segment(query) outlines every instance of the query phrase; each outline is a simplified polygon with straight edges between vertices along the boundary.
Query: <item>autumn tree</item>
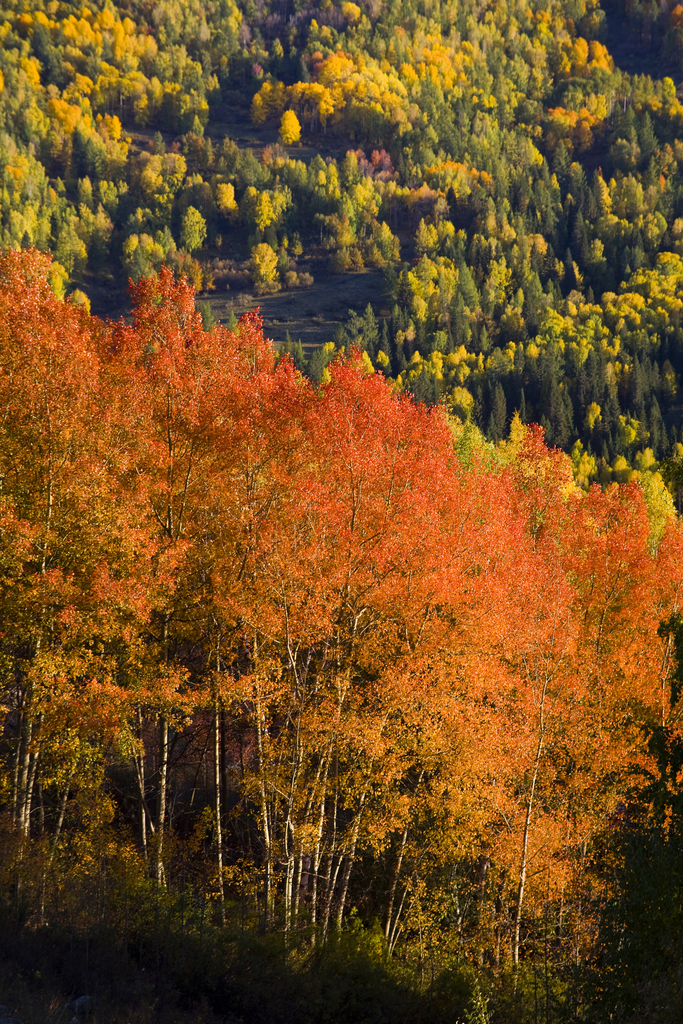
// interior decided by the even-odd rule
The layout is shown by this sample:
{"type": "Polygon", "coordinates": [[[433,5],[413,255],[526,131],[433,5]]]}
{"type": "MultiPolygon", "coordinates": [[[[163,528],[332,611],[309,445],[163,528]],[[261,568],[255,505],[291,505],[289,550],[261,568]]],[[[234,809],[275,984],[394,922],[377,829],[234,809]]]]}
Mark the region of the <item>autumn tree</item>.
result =
{"type": "Polygon", "coordinates": [[[3,482],[3,518],[6,541],[3,575],[4,658],[7,670],[3,683],[10,711],[14,766],[11,774],[12,816],[23,840],[31,836],[36,791],[41,794],[41,822],[44,818],[43,799],[62,809],[53,817],[55,844],[62,826],[66,803],[72,788],[101,783],[107,730],[125,714],[125,701],[119,687],[121,675],[132,669],[129,630],[146,617],[146,602],[139,575],[149,556],[146,538],[124,514],[110,469],[116,428],[111,419],[99,359],[104,330],[81,308],[56,298],[49,285],[50,260],[35,251],[22,253],[10,250],[0,261],[2,315],[1,398],[4,414],[0,445],[3,482]]]}
{"type": "Polygon", "coordinates": [[[201,247],[206,239],[207,229],[205,219],[195,207],[189,206],[183,216],[181,226],[181,244],[186,251],[193,252],[201,247]]]}
{"type": "Polygon", "coordinates": [[[301,127],[294,111],[288,110],[282,114],[279,134],[284,145],[292,145],[300,140],[301,131],[301,127]]]}

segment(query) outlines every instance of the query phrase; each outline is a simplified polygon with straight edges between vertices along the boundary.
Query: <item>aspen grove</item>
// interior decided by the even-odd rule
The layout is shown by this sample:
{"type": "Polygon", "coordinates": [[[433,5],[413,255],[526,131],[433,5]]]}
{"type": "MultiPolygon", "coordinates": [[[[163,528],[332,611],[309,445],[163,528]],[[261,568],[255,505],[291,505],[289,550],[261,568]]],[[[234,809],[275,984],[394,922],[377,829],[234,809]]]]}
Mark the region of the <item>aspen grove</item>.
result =
{"type": "MultiPolygon", "coordinates": [[[[433,998],[432,1020],[449,1004],[443,979],[459,969],[519,978],[520,991],[542,971],[545,1003],[560,1000],[574,970],[606,955],[605,927],[625,834],[661,813],[663,839],[677,825],[683,529],[671,503],[633,483],[583,490],[574,483],[570,457],[545,445],[541,428],[514,419],[508,438],[494,447],[473,427],[400,394],[355,350],[330,364],[326,380],[315,386],[265,339],[257,312],[244,315],[235,329],[204,329],[191,286],[165,270],[132,286],[132,321],[104,322],[51,290],[50,257],[32,249],[0,255],[0,810],[2,911],[26,928],[63,927],[78,938],[105,928],[121,952],[187,979],[191,942],[223,949],[221,935],[277,936],[281,957],[303,958],[361,932],[399,982],[433,998]]],[[[243,1019],[261,1019],[242,1002],[243,1019]]]]}

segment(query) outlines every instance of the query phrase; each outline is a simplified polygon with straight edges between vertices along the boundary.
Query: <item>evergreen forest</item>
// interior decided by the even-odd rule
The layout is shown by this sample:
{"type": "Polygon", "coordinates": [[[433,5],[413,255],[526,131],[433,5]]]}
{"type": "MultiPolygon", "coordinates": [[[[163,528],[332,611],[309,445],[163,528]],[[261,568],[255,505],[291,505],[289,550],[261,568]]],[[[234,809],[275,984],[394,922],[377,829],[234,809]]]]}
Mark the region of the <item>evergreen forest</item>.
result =
{"type": "Polygon", "coordinates": [[[0,29],[0,1003],[21,1024],[88,1018],[95,1024],[639,1024],[678,1024],[683,1017],[683,424],[683,7],[672,0],[324,0],[2,0],[0,29]],[[321,344],[269,340],[267,313],[280,298],[313,318],[322,295],[349,282],[364,296],[321,344]]]}

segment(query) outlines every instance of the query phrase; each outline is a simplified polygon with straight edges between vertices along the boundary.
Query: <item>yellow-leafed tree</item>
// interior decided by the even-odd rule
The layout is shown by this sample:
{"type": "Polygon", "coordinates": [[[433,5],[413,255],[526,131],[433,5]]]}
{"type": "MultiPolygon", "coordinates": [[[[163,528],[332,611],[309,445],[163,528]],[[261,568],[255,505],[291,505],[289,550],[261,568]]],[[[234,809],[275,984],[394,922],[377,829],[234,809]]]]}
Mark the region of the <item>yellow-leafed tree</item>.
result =
{"type": "Polygon", "coordinates": [[[279,134],[281,140],[284,145],[291,145],[299,141],[301,136],[301,127],[298,119],[293,110],[286,110],[282,115],[279,134]]]}
{"type": "Polygon", "coordinates": [[[260,243],[251,250],[251,267],[252,279],[258,290],[272,290],[277,280],[277,255],[270,245],[266,243],[260,243]]]}

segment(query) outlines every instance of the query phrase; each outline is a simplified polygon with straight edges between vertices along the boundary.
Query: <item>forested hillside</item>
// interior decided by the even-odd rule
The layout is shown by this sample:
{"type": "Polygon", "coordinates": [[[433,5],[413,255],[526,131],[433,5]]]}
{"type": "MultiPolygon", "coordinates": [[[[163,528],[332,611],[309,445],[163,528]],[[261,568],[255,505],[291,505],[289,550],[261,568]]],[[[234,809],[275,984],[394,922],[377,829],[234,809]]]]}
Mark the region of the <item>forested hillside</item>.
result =
{"type": "MultiPolygon", "coordinates": [[[[0,99],[3,245],[51,249],[60,266],[54,286],[93,292],[105,306],[108,286],[158,272],[163,261],[209,294],[249,287],[262,292],[312,286],[311,261],[325,273],[350,273],[365,265],[385,268],[385,294],[366,315],[360,310],[312,357],[291,340],[287,347],[316,380],[336,349],[360,343],[376,368],[426,402],[442,400],[496,441],[506,435],[513,415],[544,425],[549,442],[573,453],[580,481],[626,481],[667,458],[679,460],[683,222],[681,187],[683,112],[673,79],[628,74],[616,68],[608,49],[606,13],[591,0],[544,0],[525,4],[450,2],[340,4],[199,2],[90,6],[10,0],[3,7],[0,99]],[[250,121],[262,147],[238,145],[222,128],[250,121]]],[[[631,36],[630,63],[661,64],[677,79],[683,36],[680,6],[640,4],[610,13],[631,36]]]]}
{"type": "Polygon", "coordinates": [[[257,317],[246,314],[234,330],[204,330],[191,287],[164,270],[135,287],[133,321],[104,323],[52,291],[49,257],[10,250],[0,261],[0,380],[2,761],[0,870],[6,986],[15,993],[47,976],[63,997],[86,986],[100,1001],[100,1020],[150,1020],[151,1008],[111,1002],[119,972],[148,971],[163,998],[242,1021],[450,1021],[466,1011],[474,1021],[601,1020],[619,1006],[622,1020],[676,1020],[680,1012],[680,703],[683,645],[680,609],[683,533],[667,491],[645,492],[639,483],[585,491],[573,481],[571,460],[516,417],[507,440],[496,448],[442,408],[397,396],[358,348],[329,366],[329,380],[316,388],[265,340],[257,317]]]}
{"type": "Polygon", "coordinates": [[[0,998],[20,1011],[24,1024],[63,1019],[65,1001],[92,995],[97,1023],[362,1024],[559,1024],[563,1021],[676,1024],[683,1018],[682,814],[683,570],[681,391],[683,347],[683,6],[667,3],[601,7],[583,0],[441,0],[128,2],[3,0],[0,30],[0,998]],[[244,309],[284,292],[307,309],[341,277],[384,282],[319,348],[271,344],[256,311],[215,321],[226,294],[244,309]]]}

